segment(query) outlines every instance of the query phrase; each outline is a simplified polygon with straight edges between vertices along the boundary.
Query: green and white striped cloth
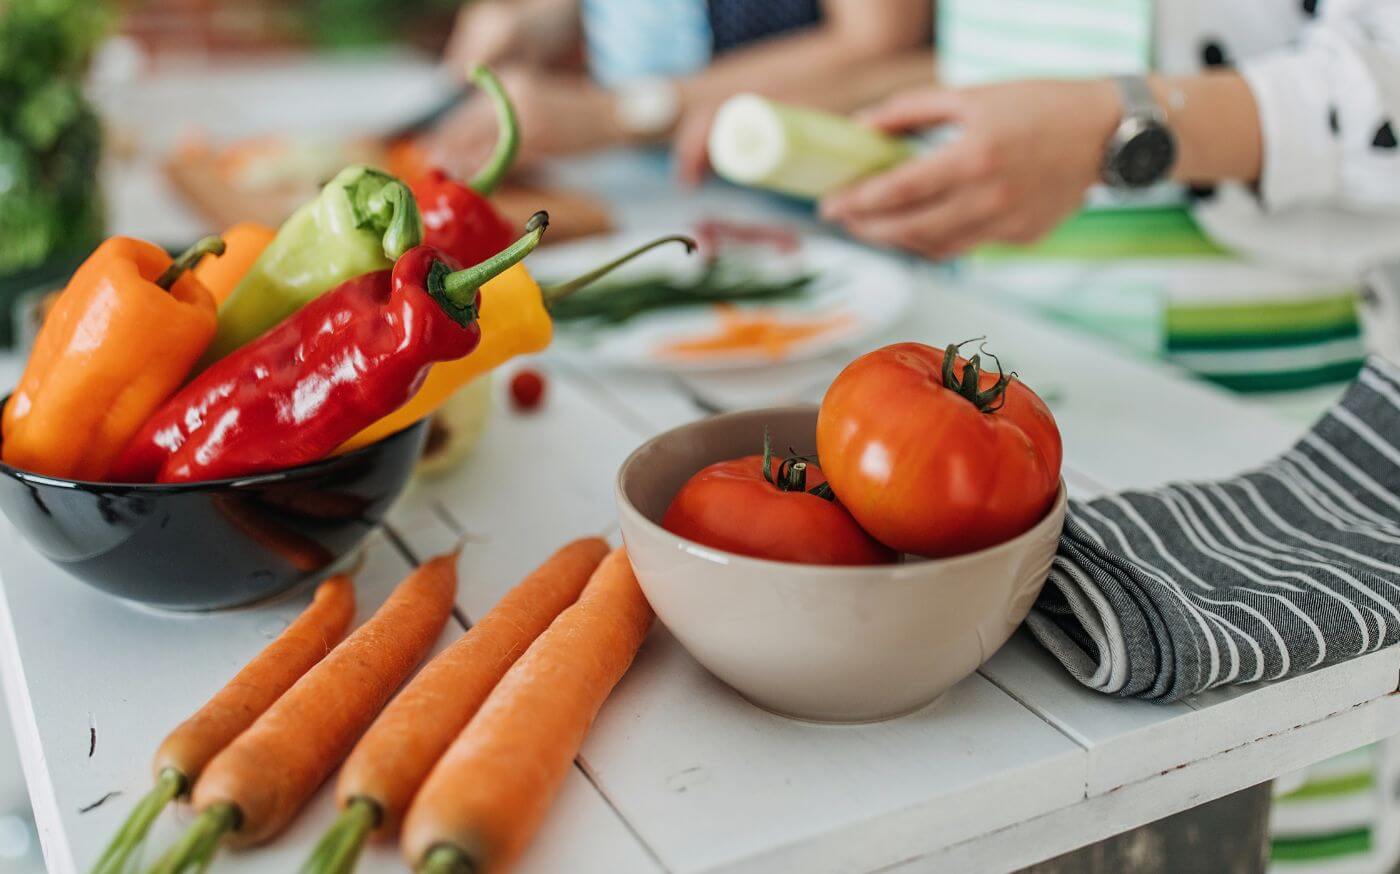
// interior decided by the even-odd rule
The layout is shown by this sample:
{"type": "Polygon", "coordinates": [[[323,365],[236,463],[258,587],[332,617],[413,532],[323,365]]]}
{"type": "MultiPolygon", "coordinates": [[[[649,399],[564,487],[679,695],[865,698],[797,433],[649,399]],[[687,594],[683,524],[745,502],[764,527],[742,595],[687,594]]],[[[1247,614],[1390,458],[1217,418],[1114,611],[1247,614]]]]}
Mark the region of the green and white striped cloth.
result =
{"type": "MultiPolygon", "coordinates": [[[[1091,206],[1039,244],[1031,247],[987,247],[968,261],[977,278],[1060,319],[1109,336],[1148,355],[1163,355],[1205,378],[1237,391],[1276,392],[1342,384],[1357,373],[1362,359],[1355,280],[1313,275],[1232,256],[1203,235],[1178,193],[1159,191],[1151,201],[1134,205],[1091,206]]],[[[1184,5],[1141,0],[939,0],[937,34],[940,74],[948,84],[961,85],[1027,77],[1071,77],[1143,72],[1164,65],[1181,67],[1182,45],[1195,52],[1192,17],[1184,5]]]]}
{"type": "Polygon", "coordinates": [[[1387,874],[1400,862],[1400,760],[1395,743],[1372,745],[1323,762],[1276,782],[1270,825],[1272,841],[1270,874],[1387,874]]]}
{"type": "Polygon", "coordinates": [[[996,0],[938,0],[937,31],[941,78],[950,85],[964,85],[1004,79],[1046,76],[1084,76],[1147,71],[1153,57],[1153,0],[996,0]]]}
{"type": "Polygon", "coordinates": [[[1163,356],[1202,377],[1238,392],[1278,392],[1342,384],[1357,374],[1364,356],[1357,310],[1358,289],[1353,281],[1269,265],[1231,255],[1204,236],[1184,206],[1169,206],[1088,209],[1069,221],[1039,244],[1027,247],[988,246],[975,253],[962,267],[974,281],[1056,319],[1111,338],[1148,356],[1163,356]]]}

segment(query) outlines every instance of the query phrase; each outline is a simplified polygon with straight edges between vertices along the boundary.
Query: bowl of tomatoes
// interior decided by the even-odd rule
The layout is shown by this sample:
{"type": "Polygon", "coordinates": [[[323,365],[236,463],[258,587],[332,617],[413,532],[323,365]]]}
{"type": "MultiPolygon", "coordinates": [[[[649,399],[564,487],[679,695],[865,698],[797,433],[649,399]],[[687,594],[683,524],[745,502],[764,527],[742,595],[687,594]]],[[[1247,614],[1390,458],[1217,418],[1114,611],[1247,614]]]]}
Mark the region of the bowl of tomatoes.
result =
{"type": "Polygon", "coordinates": [[[821,406],[794,406],[723,414],[674,429],[646,442],[623,463],[616,485],[622,531],[638,580],[662,622],[700,663],[755,704],[782,715],[822,722],[865,722],[895,717],[927,705],[986,662],[1023,621],[1048,577],[1068,504],[1060,474],[1060,437],[1048,410],[1024,384],[957,356],[951,372],[942,367],[949,351],[902,343],[857,359],[833,384],[821,406]]]}

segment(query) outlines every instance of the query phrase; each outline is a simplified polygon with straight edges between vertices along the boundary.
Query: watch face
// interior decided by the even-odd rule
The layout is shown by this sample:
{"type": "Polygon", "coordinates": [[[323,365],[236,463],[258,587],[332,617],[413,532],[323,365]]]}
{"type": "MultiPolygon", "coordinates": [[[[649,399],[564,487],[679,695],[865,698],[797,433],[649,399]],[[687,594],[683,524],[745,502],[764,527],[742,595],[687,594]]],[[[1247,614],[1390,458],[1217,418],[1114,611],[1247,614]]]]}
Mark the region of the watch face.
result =
{"type": "Polygon", "coordinates": [[[1132,188],[1146,187],[1161,181],[1165,178],[1175,159],[1175,141],[1169,130],[1159,124],[1147,124],[1121,146],[1113,161],[1113,170],[1122,185],[1132,188]]]}

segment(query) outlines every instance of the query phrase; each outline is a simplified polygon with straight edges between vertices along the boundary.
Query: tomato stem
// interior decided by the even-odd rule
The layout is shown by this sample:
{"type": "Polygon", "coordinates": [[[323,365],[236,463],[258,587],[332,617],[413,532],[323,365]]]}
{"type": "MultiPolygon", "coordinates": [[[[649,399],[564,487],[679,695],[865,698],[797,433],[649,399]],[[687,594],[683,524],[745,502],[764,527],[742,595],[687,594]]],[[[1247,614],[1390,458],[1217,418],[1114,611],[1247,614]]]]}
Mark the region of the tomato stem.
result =
{"type": "Polygon", "coordinates": [[[954,370],[962,346],[986,339],[976,338],[971,340],[949,345],[945,350],[942,372],[944,386],[974,404],[981,412],[990,414],[999,411],[1004,404],[1007,387],[1016,374],[1005,372],[998,357],[985,349],[985,343],[967,361],[960,378],[954,370]],[[998,377],[994,384],[985,390],[980,389],[983,372],[981,354],[985,354],[996,363],[998,377]]]}
{"type": "Polygon", "coordinates": [[[808,490],[806,484],[808,467],[814,461],[811,457],[798,455],[789,447],[790,455],[780,461],[776,474],[772,471],[773,455],[770,431],[765,426],[764,433],[762,460],[762,472],[765,480],[784,492],[803,491],[827,501],[834,501],[834,493],[826,482],[808,490]]]}
{"type": "Polygon", "coordinates": [[[806,481],[807,465],[806,461],[789,457],[782,462],[779,469],[779,488],[783,491],[806,491],[806,481]]]}

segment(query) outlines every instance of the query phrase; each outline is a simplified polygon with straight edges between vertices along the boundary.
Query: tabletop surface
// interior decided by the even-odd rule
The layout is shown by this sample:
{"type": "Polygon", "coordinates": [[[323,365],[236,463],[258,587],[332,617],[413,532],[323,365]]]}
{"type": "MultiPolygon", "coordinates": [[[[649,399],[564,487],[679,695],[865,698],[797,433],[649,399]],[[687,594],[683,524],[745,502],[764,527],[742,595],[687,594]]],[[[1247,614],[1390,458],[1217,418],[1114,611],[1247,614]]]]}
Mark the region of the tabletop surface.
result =
{"type": "MultiPolygon", "coordinates": [[[[596,722],[542,831],[519,867],[522,872],[991,871],[1021,867],[1376,740],[1400,728],[1400,649],[1394,648],[1284,682],[1209,693],[1171,706],[1113,699],[1085,689],[1023,634],[931,707],[898,719],[866,726],[825,726],[787,720],[757,709],[701,669],[659,625],[596,722]]],[[[211,616],[183,616],[135,608],[91,591],[48,564],[0,520],[0,663],[49,872],[85,870],[150,781],[149,757],[165,733],[209,696],[298,612],[309,593],[211,616]]],[[[499,399],[481,445],[460,469],[440,480],[416,483],[370,542],[358,587],[361,617],[371,613],[413,564],[465,538],[458,605],[467,620],[478,616],[553,548],[580,534],[617,535],[611,483],[620,461],[647,436],[715,410],[819,399],[825,384],[858,349],[828,359],[770,369],[764,379],[608,373],[545,358],[552,388],[542,411],[516,415],[499,399]]],[[[1065,438],[1066,480],[1077,497],[1184,478],[1222,477],[1264,460],[1296,439],[1304,425],[1098,341],[1014,311],[946,271],[909,263],[918,303],[891,338],[935,342],[991,333],[1013,367],[1049,398],[1065,438]]],[[[811,225],[788,206],[718,185],[680,197],[654,156],[623,155],[578,162],[563,169],[561,181],[604,194],[623,228],[679,229],[702,217],[776,218],[811,225]]],[[[288,831],[265,848],[221,855],[216,871],[294,871],[335,814],[325,787],[288,831]]],[[[166,194],[134,170],[119,181],[129,203],[166,194]]],[[[192,815],[180,808],[157,824],[151,845],[166,846],[192,815]]],[[[392,846],[374,846],[360,871],[403,870],[392,846]]],[[[113,230],[162,237],[131,205],[113,230]]],[[[12,384],[18,362],[0,359],[0,385],[12,384]]],[[[455,623],[442,634],[442,646],[463,632],[455,623]]]]}

